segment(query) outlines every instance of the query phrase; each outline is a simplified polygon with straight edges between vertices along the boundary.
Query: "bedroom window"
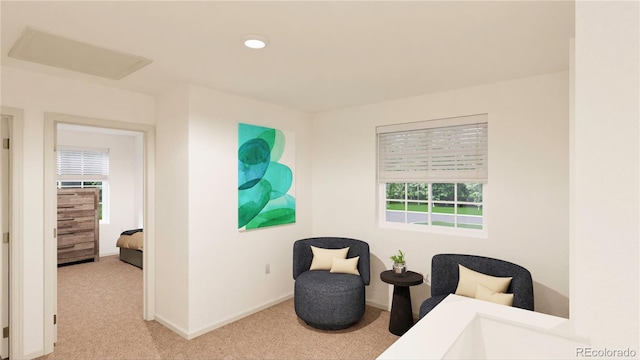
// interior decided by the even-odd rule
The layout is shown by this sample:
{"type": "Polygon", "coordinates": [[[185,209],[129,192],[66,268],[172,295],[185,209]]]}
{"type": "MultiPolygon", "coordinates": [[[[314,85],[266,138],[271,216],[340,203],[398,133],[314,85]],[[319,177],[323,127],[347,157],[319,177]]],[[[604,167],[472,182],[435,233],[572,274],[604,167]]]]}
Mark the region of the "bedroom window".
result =
{"type": "Polygon", "coordinates": [[[380,222],[382,226],[399,227],[408,229],[486,235],[486,199],[488,159],[488,123],[486,114],[377,127],[378,145],[378,169],[380,222]]]}
{"type": "Polygon", "coordinates": [[[58,147],[57,152],[57,188],[99,188],[99,218],[101,223],[108,223],[109,217],[109,149],[66,147],[58,147]]]}

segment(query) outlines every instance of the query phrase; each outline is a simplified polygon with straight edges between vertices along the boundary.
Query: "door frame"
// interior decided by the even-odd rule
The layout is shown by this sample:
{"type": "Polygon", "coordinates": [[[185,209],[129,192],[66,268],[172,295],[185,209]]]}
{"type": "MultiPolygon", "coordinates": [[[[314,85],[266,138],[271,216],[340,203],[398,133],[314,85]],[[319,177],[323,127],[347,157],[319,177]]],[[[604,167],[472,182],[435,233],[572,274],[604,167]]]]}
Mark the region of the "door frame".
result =
{"type": "Polygon", "coordinates": [[[142,316],[144,320],[154,320],[155,316],[155,180],[155,127],[151,125],[124,122],[55,113],[45,112],[44,145],[44,245],[44,355],[48,354],[54,351],[54,344],[57,340],[57,325],[53,323],[53,319],[57,312],[57,247],[54,232],[57,225],[56,216],[56,133],[57,124],[61,123],[140,132],[143,134],[143,216],[145,230],[143,236],[143,312],[142,316]]]}
{"type": "Polygon", "coordinates": [[[9,283],[9,326],[10,330],[9,343],[9,359],[20,359],[24,357],[24,336],[23,332],[24,326],[24,299],[23,284],[24,280],[23,263],[23,153],[24,114],[21,109],[2,106],[0,110],[1,114],[10,117],[9,124],[10,152],[9,164],[10,168],[10,195],[11,199],[10,208],[11,216],[10,225],[11,229],[9,247],[10,256],[9,283]]]}

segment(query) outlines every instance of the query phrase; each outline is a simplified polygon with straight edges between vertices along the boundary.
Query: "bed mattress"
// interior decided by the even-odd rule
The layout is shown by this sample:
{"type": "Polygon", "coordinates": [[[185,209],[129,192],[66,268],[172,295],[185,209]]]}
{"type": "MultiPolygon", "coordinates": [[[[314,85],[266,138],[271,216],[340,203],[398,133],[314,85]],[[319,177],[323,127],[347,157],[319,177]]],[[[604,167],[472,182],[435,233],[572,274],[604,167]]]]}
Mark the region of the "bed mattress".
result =
{"type": "Polygon", "coordinates": [[[143,250],[143,232],[139,231],[134,233],[130,235],[123,233],[118,239],[116,245],[117,247],[136,250],[143,250]]]}

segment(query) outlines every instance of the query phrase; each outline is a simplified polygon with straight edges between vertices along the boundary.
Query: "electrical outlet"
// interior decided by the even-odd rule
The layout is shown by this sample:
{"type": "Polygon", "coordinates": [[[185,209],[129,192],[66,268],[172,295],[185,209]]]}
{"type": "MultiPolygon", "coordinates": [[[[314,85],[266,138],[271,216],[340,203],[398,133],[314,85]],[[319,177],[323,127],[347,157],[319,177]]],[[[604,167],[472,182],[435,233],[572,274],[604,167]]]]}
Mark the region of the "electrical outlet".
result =
{"type": "Polygon", "coordinates": [[[265,274],[270,274],[270,264],[266,264],[265,267],[265,274]]]}

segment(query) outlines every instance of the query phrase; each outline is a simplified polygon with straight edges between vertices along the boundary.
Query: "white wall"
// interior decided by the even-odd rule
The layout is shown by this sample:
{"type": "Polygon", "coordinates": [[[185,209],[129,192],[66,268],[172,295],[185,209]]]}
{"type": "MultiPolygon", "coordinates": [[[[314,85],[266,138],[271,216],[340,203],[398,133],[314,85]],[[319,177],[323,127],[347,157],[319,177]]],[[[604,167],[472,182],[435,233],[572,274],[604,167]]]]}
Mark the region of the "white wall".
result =
{"type": "Polygon", "coordinates": [[[135,218],[135,224],[133,228],[142,228],[144,223],[144,174],[143,170],[145,165],[143,151],[145,145],[143,136],[135,136],[134,141],[134,147],[136,150],[134,161],[135,176],[133,181],[134,185],[134,209],[136,209],[135,218]]]}
{"type": "Polygon", "coordinates": [[[190,86],[189,98],[189,290],[190,336],[195,336],[251,312],[279,301],[293,293],[292,265],[292,245],[295,240],[310,236],[312,210],[311,186],[312,138],[310,116],[305,113],[197,86],[190,86]],[[295,137],[296,163],[295,175],[296,197],[296,224],[239,232],[237,228],[237,186],[238,122],[275,128],[293,132],[295,137]],[[271,274],[265,275],[265,264],[270,264],[271,274]]]}
{"type": "Polygon", "coordinates": [[[189,275],[188,271],[189,255],[189,202],[188,107],[188,87],[182,87],[158,97],[157,106],[156,142],[156,230],[156,319],[180,334],[188,333],[189,326],[189,310],[188,306],[189,290],[189,275]]]}
{"type": "Polygon", "coordinates": [[[24,272],[24,326],[23,331],[25,358],[41,353],[44,347],[43,328],[44,291],[43,264],[44,223],[43,212],[43,166],[44,112],[53,112],[115,120],[135,123],[154,124],[155,100],[151,96],[38,74],[2,67],[1,98],[1,105],[24,110],[24,158],[15,160],[23,162],[24,178],[24,205],[23,209],[24,229],[24,268],[29,270],[24,272]]]}
{"type": "Polygon", "coordinates": [[[622,349],[630,348],[639,352],[639,270],[640,208],[639,204],[640,134],[639,82],[640,74],[640,4],[636,2],[580,2],[576,3],[575,76],[575,119],[572,125],[572,251],[572,279],[571,314],[580,334],[590,337],[595,348],[622,349]]]}
{"type": "MultiPolygon", "coordinates": [[[[372,303],[385,306],[390,302],[389,285],[382,283],[377,274],[391,267],[389,256],[400,249],[406,252],[409,269],[428,275],[432,256],[438,253],[450,252],[476,254],[500,258],[522,265],[531,271],[534,282],[536,310],[568,318],[569,269],[568,212],[569,151],[568,146],[569,103],[569,72],[558,73],[421,96],[315,115],[313,123],[314,144],[313,181],[313,235],[349,235],[369,242],[372,254],[372,283],[367,290],[367,299],[372,303]],[[381,229],[377,224],[376,200],[378,191],[376,180],[376,126],[473,114],[489,113],[489,177],[486,201],[488,239],[483,239],[399,230],[381,229]]],[[[411,288],[414,313],[418,312],[419,304],[431,294],[427,284],[411,288]]]]}
{"type": "Polygon", "coordinates": [[[142,139],[141,133],[138,137],[133,135],[111,134],[72,130],[63,130],[59,129],[57,133],[57,146],[71,146],[109,149],[109,174],[107,198],[108,207],[103,207],[103,219],[100,223],[99,248],[101,256],[105,256],[118,254],[116,242],[122,231],[140,227],[138,222],[139,216],[142,212],[142,192],[135,189],[142,187],[142,142],[135,139],[142,139]]]}

